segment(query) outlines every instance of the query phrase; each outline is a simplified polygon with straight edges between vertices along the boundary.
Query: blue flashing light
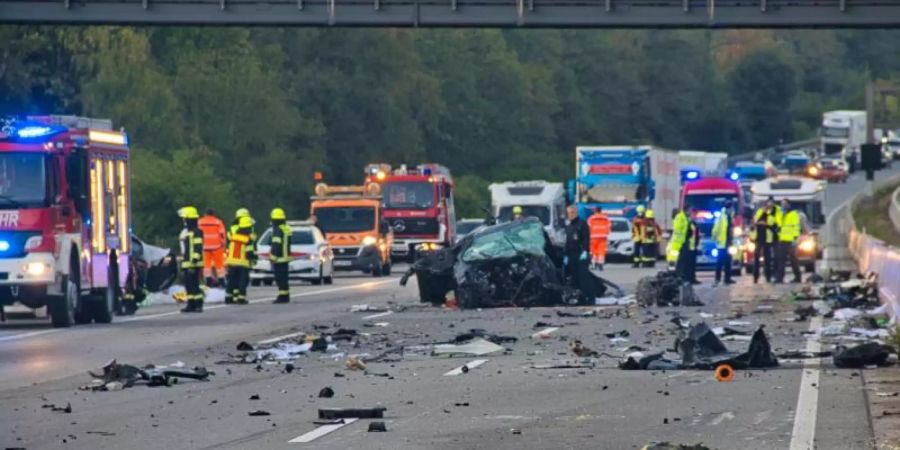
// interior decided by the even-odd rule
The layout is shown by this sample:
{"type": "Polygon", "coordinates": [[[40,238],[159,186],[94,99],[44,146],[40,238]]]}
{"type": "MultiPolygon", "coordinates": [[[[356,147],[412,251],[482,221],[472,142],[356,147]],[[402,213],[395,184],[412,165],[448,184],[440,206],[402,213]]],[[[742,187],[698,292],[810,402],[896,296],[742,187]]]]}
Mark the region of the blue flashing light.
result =
{"type": "Polygon", "coordinates": [[[685,178],[689,180],[695,180],[699,178],[700,174],[698,171],[692,171],[687,171],[685,174],[685,178]]]}
{"type": "Polygon", "coordinates": [[[737,181],[741,178],[740,177],[739,173],[735,172],[731,172],[728,174],[728,178],[733,181],[737,181]]]}
{"type": "Polygon", "coordinates": [[[8,241],[4,240],[0,240],[0,252],[5,252],[9,250],[10,248],[10,244],[8,241]]]}
{"type": "Polygon", "coordinates": [[[423,170],[423,174],[426,176],[428,176],[432,175],[432,169],[430,168],[424,168],[423,170]]]}
{"type": "Polygon", "coordinates": [[[48,135],[53,133],[54,129],[50,127],[46,126],[27,126],[16,130],[16,134],[18,138],[26,139],[40,137],[48,135]]]}
{"type": "Polygon", "coordinates": [[[717,259],[719,252],[718,248],[713,248],[711,251],[711,256],[717,259]]]}

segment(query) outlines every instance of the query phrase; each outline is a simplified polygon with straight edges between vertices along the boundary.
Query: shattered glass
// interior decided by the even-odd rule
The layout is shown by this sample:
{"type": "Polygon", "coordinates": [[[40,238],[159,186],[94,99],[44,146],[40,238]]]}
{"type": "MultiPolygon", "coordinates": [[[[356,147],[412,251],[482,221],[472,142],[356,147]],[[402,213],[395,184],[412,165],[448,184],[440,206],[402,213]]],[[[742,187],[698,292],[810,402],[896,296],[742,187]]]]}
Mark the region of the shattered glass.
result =
{"type": "Polygon", "coordinates": [[[461,258],[465,262],[472,262],[500,258],[509,258],[524,254],[535,256],[543,256],[546,242],[544,238],[544,230],[540,223],[535,221],[525,221],[517,223],[512,226],[477,236],[463,253],[461,258]]]}

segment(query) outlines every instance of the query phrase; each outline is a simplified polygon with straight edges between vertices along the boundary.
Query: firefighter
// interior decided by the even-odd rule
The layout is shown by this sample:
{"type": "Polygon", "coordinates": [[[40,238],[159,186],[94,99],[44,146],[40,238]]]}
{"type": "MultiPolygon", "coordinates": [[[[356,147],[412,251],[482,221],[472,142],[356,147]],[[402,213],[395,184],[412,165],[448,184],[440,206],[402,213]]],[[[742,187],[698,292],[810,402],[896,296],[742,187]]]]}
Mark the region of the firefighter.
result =
{"type": "Polygon", "coordinates": [[[523,213],[523,209],[522,207],[517,205],[512,208],[512,221],[519,221],[524,219],[523,213]]]}
{"type": "Polygon", "coordinates": [[[724,284],[735,284],[731,277],[731,255],[729,251],[732,247],[733,242],[734,218],[734,211],[733,204],[730,200],[725,202],[724,206],[715,220],[712,229],[712,237],[715,243],[716,253],[716,260],[715,279],[714,286],[718,286],[723,279],[722,273],[724,270],[724,284]]]}
{"type": "Polygon", "coordinates": [[[226,258],[227,276],[227,288],[225,304],[247,304],[246,292],[249,281],[249,274],[251,263],[254,258],[253,220],[248,216],[241,216],[236,227],[232,227],[226,258]]]}
{"type": "Polygon", "coordinates": [[[641,241],[642,249],[642,257],[641,261],[644,267],[655,267],[659,245],[659,238],[662,234],[662,230],[655,220],[655,215],[653,209],[647,209],[644,214],[643,232],[641,241]]]}
{"type": "Polygon", "coordinates": [[[763,274],[767,282],[771,282],[773,274],[775,237],[777,236],[777,221],[779,216],[777,207],[772,197],[769,197],[765,204],[756,210],[753,217],[754,223],[754,231],[750,237],[755,244],[753,259],[754,257],[753,275],[754,283],[758,283],[760,272],[761,258],[763,266],[763,274]]]}
{"type": "Polygon", "coordinates": [[[570,278],[573,287],[579,290],[589,299],[593,299],[593,285],[590,277],[589,262],[590,232],[587,224],[579,217],[577,208],[573,205],[566,208],[568,222],[565,229],[564,257],[563,262],[567,274],[570,278]]]}
{"type": "Polygon", "coordinates": [[[675,217],[673,224],[672,246],[672,250],[677,252],[678,256],[676,264],[676,272],[681,279],[686,283],[699,283],[696,279],[696,248],[699,241],[699,231],[691,216],[692,210],[692,206],[686,203],[675,217]]]}
{"type": "Polygon", "coordinates": [[[643,245],[644,221],[645,208],[642,204],[636,207],[636,214],[632,221],[632,232],[633,254],[632,253],[633,268],[638,268],[642,260],[641,253],[643,245]]]}
{"type": "MultiPolygon", "coordinates": [[[[235,214],[235,220],[229,230],[229,241],[232,233],[236,231],[239,227],[239,222],[243,216],[250,219],[250,245],[251,250],[249,253],[251,269],[255,265],[257,257],[257,242],[258,236],[255,229],[255,221],[247,208],[239,208],[235,214]]],[[[242,289],[245,293],[250,282],[249,274],[244,281],[244,285],[242,289]]]]}
{"type": "Polygon", "coordinates": [[[289,264],[291,260],[291,239],[292,231],[291,227],[286,224],[286,216],[284,210],[280,208],[276,208],[271,211],[272,230],[271,235],[271,247],[270,258],[273,269],[274,276],[278,291],[276,300],[273,302],[277,304],[290,302],[289,280],[288,274],[289,264]]]}
{"type": "Polygon", "coordinates": [[[602,207],[595,207],[594,213],[586,220],[590,231],[590,250],[592,265],[596,270],[603,270],[607,250],[608,238],[611,227],[611,222],[608,216],[602,212],[602,207]]]}
{"type": "Polygon", "coordinates": [[[204,296],[200,286],[201,271],[204,265],[203,256],[203,238],[198,226],[199,215],[196,208],[192,206],[187,206],[179,209],[179,216],[183,219],[184,227],[179,237],[182,260],[181,265],[185,288],[187,305],[180,311],[185,313],[196,312],[202,312],[204,296]]]}
{"type": "Polygon", "coordinates": [[[226,245],[226,229],[223,221],[216,216],[215,212],[211,207],[205,211],[205,215],[199,219],[198,225],[203,234],[204,254],[204,276],[207,286],[217,286],[221,284],[220,279],[225,274],[224,264],[226,245]]]}
{"type": "Polygon", "coordinates": [[[796,244],[801,234],[801,215],[786,199],[782,201],[782,212],[779,224],[778,239],[776,250],[775,278],[774,283],[783,283],[786,270],[786,266],[789,259],[791,265],[794,277],[791,283],[799,283],[801,279],[798,261],[796,255],[796,244]]]}

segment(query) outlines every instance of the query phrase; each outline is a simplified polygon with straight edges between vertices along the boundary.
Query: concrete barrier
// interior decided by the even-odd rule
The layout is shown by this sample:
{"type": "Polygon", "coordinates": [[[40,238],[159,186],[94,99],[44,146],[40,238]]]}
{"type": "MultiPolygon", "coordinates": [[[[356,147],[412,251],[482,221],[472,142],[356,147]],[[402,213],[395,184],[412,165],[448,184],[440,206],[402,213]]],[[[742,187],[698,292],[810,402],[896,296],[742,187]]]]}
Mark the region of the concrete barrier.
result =
{"type": "Polygon", "coordinates": [[[891,202],[889,208],[889,215],[895,229],[900,233],[900,186],[894,190],[891,198],[891,202]]]}

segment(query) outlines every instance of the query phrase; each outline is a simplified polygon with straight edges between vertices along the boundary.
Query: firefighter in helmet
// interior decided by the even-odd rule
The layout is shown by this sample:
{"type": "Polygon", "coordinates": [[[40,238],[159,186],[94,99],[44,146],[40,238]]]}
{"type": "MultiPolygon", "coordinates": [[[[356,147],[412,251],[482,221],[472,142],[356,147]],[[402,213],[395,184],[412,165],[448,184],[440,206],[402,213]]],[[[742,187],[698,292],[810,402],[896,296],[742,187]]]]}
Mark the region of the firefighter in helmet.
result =
{"type": "Polygon", "coordinates": [[[247,304],[246,292],[249,281],[249,274],[251,263],[255,258],[255,254],[253,234],[253,220],[248,216],[243,216],[238,219],[236,227],[232,227],[226,258],[227,280],[226,304],[247,304]]]}
{"type": "Polygon", "coordinates": [[[278,290],[276,299],[273,303],[290,303],[289,278],[289,264],[291,260],[291,238],[292,232],[291,227],[286,224],[286,215],[283,209],[276,208],[271,211],[271,227],[272,225],[270,259],[272,264],[275,281],[278,290]]]}
{"type": "Polygon", "coordinates": [[[182,260],[181,265],[185,288],[187,305],[180,311],[185,313],[196,312],[202,312],[204,296],[200,286],[200,279],[204,265],[203,254],[203,236],[198,226],[199,215],[197,209],[191,205],[179,209],[179,216],[183,219],[184,227],[179,237],[182,260]]]}

